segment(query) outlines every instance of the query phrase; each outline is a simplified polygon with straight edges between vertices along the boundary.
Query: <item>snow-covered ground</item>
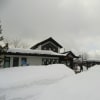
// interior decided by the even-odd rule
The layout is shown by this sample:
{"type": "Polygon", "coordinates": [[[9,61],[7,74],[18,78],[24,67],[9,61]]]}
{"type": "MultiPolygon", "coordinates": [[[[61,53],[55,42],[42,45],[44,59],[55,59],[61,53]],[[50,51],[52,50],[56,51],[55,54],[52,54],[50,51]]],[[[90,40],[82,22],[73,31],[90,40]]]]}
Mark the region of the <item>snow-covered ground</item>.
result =
{"type": "Polygon", "coordinates": [[[0,72],[0,100],[38,100],[40,96],[46,88],[50,86],[52,84],[56,83],[61,80],[65,78],[66,77],[67,77],[75,75],[73,71],[65,66],[66,65],[58,64],[59,65],[55,64],[53,64],[55,65],[41,66],[27,66],[21,67],[9,68],[1,69],[0,72]]]}
{"type": "Polygon", "coordinates": [[[49,86],[45,91],[40,97],[41,98],[37,100],[100,100],[100,66],[94,66],[93,68],[89,69],[89,71],[84,72],[76,75],[76,76],[65,78],[62,80],[53,85],[49,86]]]}
{"type": "Polygon", "coordinates": [[[55,65],[43,66],[29,66],[23,67],[9,68],[1,69],[0,72],[0,100],[100,100],[100,88],[99,90],[100,84],[100,66],[95,66],[87,71],[83,72],[84,73],[74,74],[74,72],[70,69],[65,66],[66,65],[58,64],[53,64],[55,65]]]}

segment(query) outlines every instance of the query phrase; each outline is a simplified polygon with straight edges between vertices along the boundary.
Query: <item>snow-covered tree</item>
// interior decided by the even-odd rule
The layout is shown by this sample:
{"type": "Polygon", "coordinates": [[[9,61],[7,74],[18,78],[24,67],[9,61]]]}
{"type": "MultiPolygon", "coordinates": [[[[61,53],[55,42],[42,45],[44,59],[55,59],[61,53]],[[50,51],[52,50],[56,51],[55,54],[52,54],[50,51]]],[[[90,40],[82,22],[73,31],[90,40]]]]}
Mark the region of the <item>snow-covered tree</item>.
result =
{"type": "Polygon", "coordinates": [[[5,55],[5,54],[7,51],[8,47],[8,43],[4,43],[3,41],[4,39],[2,35],[2,29],[0,24],[0,68],[1,66],[2,61],[3,62],[5,55]]]}

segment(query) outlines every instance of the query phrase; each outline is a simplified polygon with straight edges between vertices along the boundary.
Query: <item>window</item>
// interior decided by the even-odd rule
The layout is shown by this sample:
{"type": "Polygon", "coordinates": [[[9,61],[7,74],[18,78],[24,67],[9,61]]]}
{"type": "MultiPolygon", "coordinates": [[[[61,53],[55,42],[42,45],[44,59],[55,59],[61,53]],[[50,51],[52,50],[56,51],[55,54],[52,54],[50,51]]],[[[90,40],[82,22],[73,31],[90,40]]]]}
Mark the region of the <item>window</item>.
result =
{"type": "Polygon", "coordinates": [[[45,59],[42,59],[42,65],[47,65],[47,59],[43,58],[45,59]]]}
{"type": "Polygon", "coordinates": [[[56,59],[53,59],[53,64],[55,64],[56,63],[56,59]]]}
{"type": "Polygon", "coordinates": [[[43,49],[44,50],[46,50],[45,46],[43,49]]]}
{"type": "Polygon", "coordinates": [[[52,48],[49,48],[49,50],[52,50],[52,48]]]}
{"type": "Polygon", "coordinates": [[[70,66],[70,61],[67,61],[67,65],[70,66]]]}
{"type": "Polygon", "coordinates": [[[26,58],[22,58],[21,60],[21,64],[22,66],[27,65],[27,59],[26,58]]]}
{"type": "Polygon", "coordinates": [[[13,67],[19,66],[19,58],[18,57],[14,57],[13,60],[13,67]]]}
{"type": "Polygon", "coordinates": [[[58,47],[52,44],[52,43],[48,43],[44,45],[41,47],[42,50],[51,50],[55,52],[58,52],[58,47]],[[45,48],[46,48],[47,49],[45,49],[45,48]]]}
{"type": "Polygon", "coordinates": [[[4,67],[7,68],[5,67],[10,67],[10,57],[5,57],[4,62],[4,67]]]}
{"type": "Polygon", "coordinates": [[[45,65],[54,64],[59,63],[59,59],[55,59],[43,58],[42,60],[42,64],[45,65]]]}
{"type": "Polygon", "coordinates": [[[55,63],[58,64],[59,62],[59,60],[57,58],[55,63]]]}
{"type": "Polygon", "coordinates": [[[54,52],[57,50],[53,49],[54,52]]]}

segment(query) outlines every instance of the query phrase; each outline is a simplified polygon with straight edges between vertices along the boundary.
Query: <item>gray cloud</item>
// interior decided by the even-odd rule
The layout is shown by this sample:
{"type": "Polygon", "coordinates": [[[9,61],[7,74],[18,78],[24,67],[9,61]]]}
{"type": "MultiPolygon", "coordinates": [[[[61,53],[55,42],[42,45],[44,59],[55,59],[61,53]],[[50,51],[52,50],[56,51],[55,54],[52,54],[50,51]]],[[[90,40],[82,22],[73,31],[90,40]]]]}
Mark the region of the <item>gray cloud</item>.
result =
{"type": "Polygon", "coordinates": [[[4,5],[4,10],[2,10],[0,14],[3,26],[4,33],[10,37],[18,37],[29,40],[32,40],[34,44],[39,41],[47,38],[50,36],[54,37],[57,41],[61,43],[66,49],[67,50],[77,50],[75,51],[82,50],[95,50],[100,49],[99,43],[100,37],[100,28],[99,30],[100,22],[100,1],[98,0],[10,0],[10,1],[6,7],[4,5]]]}

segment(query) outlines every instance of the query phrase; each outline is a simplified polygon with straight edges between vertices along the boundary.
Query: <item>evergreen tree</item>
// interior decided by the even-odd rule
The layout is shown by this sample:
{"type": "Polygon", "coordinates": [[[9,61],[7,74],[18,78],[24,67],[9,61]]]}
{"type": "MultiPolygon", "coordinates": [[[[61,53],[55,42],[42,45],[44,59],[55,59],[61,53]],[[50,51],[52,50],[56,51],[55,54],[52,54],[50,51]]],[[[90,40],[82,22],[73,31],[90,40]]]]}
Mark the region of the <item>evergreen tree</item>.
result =
{"type": "Polygon", "coordinates": [[[3,61],[6,53],[8,49],[8,43],[5,43],[4,45],[3,41],[4,39],[2,35],[2,29],[0,24],[0,68],[1,66],[3,61]]]}

